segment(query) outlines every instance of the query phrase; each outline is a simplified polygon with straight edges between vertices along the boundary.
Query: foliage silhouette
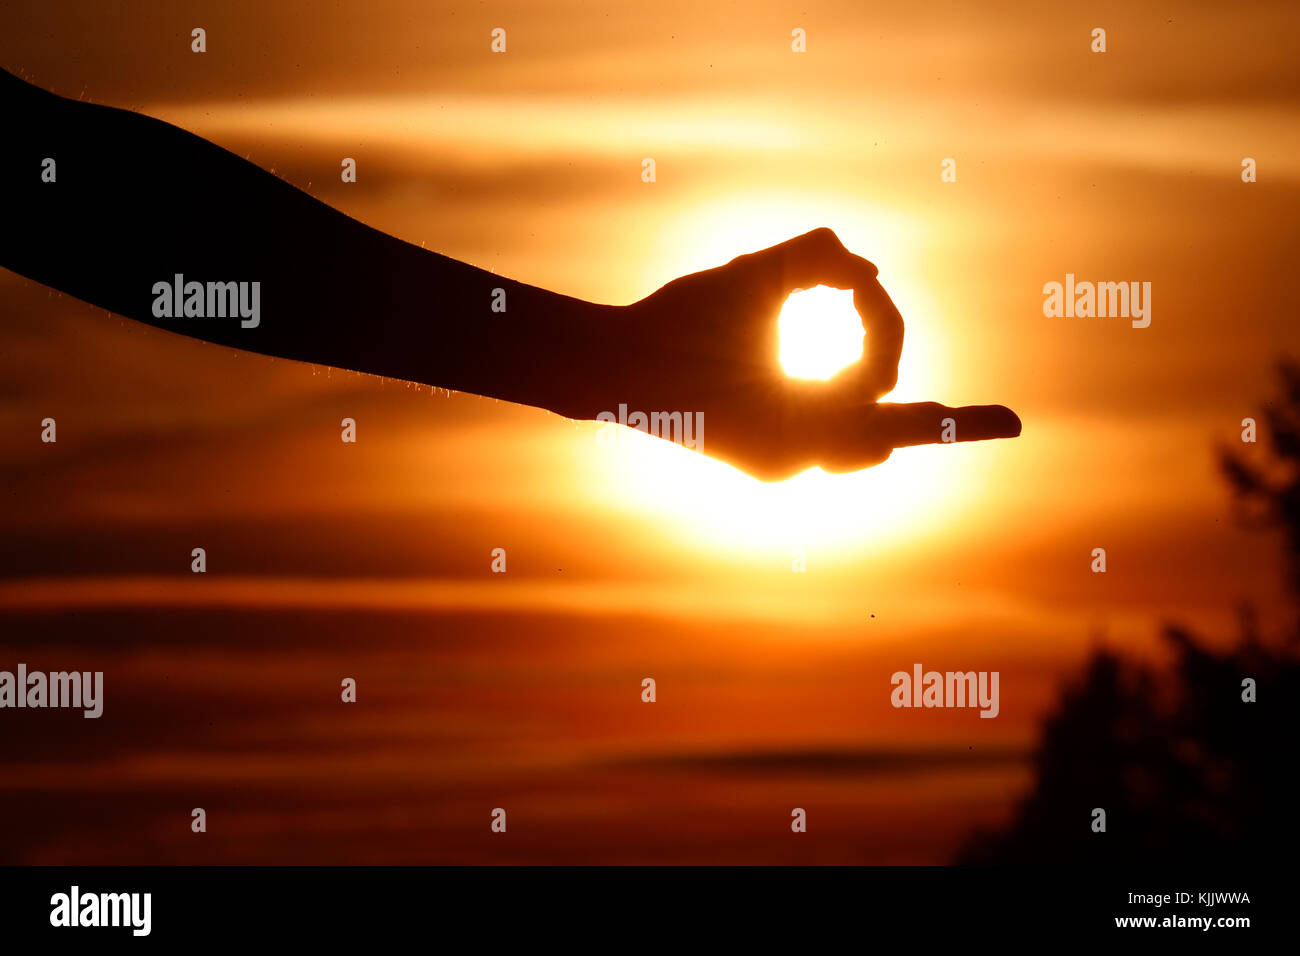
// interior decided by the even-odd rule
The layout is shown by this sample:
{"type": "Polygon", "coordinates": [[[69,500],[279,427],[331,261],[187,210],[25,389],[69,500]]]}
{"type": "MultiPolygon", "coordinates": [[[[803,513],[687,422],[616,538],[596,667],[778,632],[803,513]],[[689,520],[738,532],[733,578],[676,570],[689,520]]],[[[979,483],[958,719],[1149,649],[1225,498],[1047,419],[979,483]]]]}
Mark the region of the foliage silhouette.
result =
{"type": "MultiPolygon", "coordinates": [[[[1047,720],[1034,758],[1035,784],[1011,823],[1002,832],[978,834],[958,855],[962,863],[1156,864],[1221,862],[1230,864],[1293,859],[1297,844],[1295,816],[1296,777],[1285,773],[1300,677],[1299,638],[1294,612],[1279,636],[1265,641],[1248,609],[1242,616],[1242,633],[1231,649],[1218,651],[1188,628],[1170,624],[1162,632],[1174,659],[1167,670],[1136,664],[1107,649],[1095,652],[1077,683],[1066,690],[1059,710],[1047,720]],[[1106,833],[1092,831],[1093,808],[1106,810],[1106,833]],[[1254,678],[1258,702],[1243,702],[1243,679],[1254,678]]],[[[1266,406],[1261,431],[1269,447],[1264,463],[1221,447],[1218,453],[1221,469],[1250,525],[1281,533],[1288,562],[1288,598],[1293,611],[1300,606],[1300,365],[1289,360],[1280,366],[1281,395],[1266,406]]]]}

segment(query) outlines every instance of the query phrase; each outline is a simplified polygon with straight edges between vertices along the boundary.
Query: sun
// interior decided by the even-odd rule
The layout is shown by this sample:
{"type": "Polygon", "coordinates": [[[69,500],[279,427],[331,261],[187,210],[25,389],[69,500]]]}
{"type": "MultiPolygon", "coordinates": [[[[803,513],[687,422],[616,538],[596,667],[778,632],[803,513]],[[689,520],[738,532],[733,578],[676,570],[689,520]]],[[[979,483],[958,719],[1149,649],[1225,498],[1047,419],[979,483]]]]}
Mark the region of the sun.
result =
{"type": "MultiPolygon", "coordinates": [[[[957,509],[979,483],[986,458],[964,446],[900,448],[881,466],[836,476],[815,468],[782,482],[764,483],[706,455],[627,429],[620,429],[620,440],[599,448],[593,434],[582,469],[592,503],[651,518],[672,536],[689,538],[699,546],[750,562],[787,564],[795,551],[825,557],[899,546],[951,526],[957,509]]],[[[701,203],[685,219],[664,224],[668,241],[645,285],[652,287],[675,276],[709,268],[824,225],[833,228],[847,247],[877,263],[883,283],[909,323],[897,389],[888,397],[892,402],[936,399],[929,389],[942,373],[943,342],[934,331],[934,305],[920,276],[925,232],[895,211],[825,196],[773,197],[749,194],[701,203]]],[[[779,317],[781,365],[790,376],[824,379],[863,356],[863,326],[852,302],[852,291],[819,286],[790,295],[779,317]]]]}
{"type": "Polygon", "coordinates": [[[860,318],[854,306],[852,290],[841,290],[819,285],[807,290],[797,290],[787,298],[778,320],[780,339],[780,362],[786,373],[792,377],[826,380],[842,368],[862,358],[863,329],[860,318]]]}

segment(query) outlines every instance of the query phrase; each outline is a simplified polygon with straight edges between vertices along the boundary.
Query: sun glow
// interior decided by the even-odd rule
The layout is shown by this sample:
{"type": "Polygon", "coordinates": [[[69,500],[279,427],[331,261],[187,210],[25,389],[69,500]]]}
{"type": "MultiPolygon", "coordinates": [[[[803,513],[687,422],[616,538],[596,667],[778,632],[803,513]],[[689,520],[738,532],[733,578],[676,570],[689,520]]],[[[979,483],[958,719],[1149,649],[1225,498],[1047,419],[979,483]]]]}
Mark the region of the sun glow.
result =
{"type": "Polygon", "coordinates": [[[590,444],[593,468],[584,470],[591,482],[590,493],[621,510],[672,522],[674,534],[685,534],[711,550],[744,554],[755,562],[789,566],[792,553],[803,551],[814,562],[830,553],[873,550],[923,536],[951,521],[953,503],[962,487],[969,493],[964,464],[953,460],[971,446],[902,448],[884,465],[855,473],[832,476],[815,467],[784,482],[764,483],[706,456],[631,429],[620,429],[620,439],[609,447],[598,448],[594,434],[582,436],[590,444]],[[963,480],[956,480],[954,469],[962,470],[963,480]]]}
{"type": "MultiPolygon", "coordinates": [[[[807,553],[810,571],[826,556],[899,547],[951,526],[957,506],[979,494],[991,460],[976,444],[901,448],[882,466],[835,476],[814,468],[781,483],[764,483],[712,458],[630,429],[619,428],[619,440],[601,448],[593,435],[582,435],[589,497],[625,513],[640,514],[669,526],[669,534],[695,539],[699,547],[789,569],[793,552],[807,553]]],[[[946,351],[936,329],[936,309],[920,270],[926,236],[918,223],[896,212],[836,196],[773,197],[759,193],[701,200],[684,220],[672,217],[663,223],[665,248],[649,251],[654,273],[644,281],[650,289],[675,276],[723,264],[739,254],[763,248],[824,225],[833,228],[847,248],[872,260],[880,267],[881,279],[908,323],[898,386],[889,401],[943,400],[931,388],[944,378],[946,351]]],[[[818,286],[792,295],[780,316],[781,362],[788,375],[825,379],[862,355],[863,331],[849,291],[818,286]]],[[[709,449],[706,421],[703,448],[709,449]]]]}

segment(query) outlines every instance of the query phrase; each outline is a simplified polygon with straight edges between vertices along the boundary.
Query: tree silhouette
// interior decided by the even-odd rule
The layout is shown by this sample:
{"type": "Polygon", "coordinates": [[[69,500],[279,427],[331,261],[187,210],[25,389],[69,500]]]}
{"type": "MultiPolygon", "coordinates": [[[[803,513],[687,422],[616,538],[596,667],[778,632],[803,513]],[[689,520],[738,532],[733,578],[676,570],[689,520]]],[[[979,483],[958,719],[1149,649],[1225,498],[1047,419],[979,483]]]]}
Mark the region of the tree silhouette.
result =
{"type": "MultiPolygon", "coordinates": [[[[1284,765],[1290,760],[1295,696],[1300,690],[1300,661],[1295,614],[1276,639],[1264,640],[1249,610],[1242,615],[1242,633],[1231,650],[1217,652],[1184,626],[1166,625],[1162,634],[1174,654],[1168,670],[1139,665],[1107,649],[1094,653],[1079,681],[1065,691],[1059,710],[1046,721],[1034,759],[1035,785],[1009,826],[1001,832],[978,834],[958,855],[962,863],[1242,863],[1293,859],[1298,845],[1294,809],[1298,787],[1284,765]],[[1093,808],[1106,810],[1106,833],[1092,831],[1093,808]],[[1243,681],[1254,679],[1258,702],[1244,702],[1243,681]]],[[[1288,596],[1293,612],[1300,607],[1300,365],[1289,360],[1280,366],[1281,395],[1265,407],[1261,431],[1268,443],[1264,462],[1251,462],[1238,452],[1219,449],[1220,467],[1248,524],[1281,532],[1288,562],[1288,596]]]]}

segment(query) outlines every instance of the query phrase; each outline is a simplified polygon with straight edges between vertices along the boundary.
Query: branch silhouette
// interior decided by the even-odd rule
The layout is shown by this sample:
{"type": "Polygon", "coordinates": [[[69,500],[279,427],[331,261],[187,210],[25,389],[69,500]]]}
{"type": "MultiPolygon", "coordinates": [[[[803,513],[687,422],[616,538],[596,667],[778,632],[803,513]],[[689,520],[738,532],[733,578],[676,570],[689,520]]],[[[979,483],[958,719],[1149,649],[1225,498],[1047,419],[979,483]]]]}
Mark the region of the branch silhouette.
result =
{"type": "Polygon", "coordinates": [[[820,229],[670,283],[644,299],[626,306],[596,304],[517,282],[407,243],[358,222],[215,144],[142,114],[63,98],[0,70],[0,99],[12,138],[3,154],[6,224],[0,243],[0,266],[131,319],[233,348],[444,387],[547,409],[573,419],[590,419],[618,407],[703,413],[708,430],[704,451],[767,481],[785,478],[814,465],[838,472],[879,464],[897,447],[942,441],[945,419],[953,419],[956,441],[1015,437],[1022,424],[1007,407],[878,403],[896,382],[904,325],[871,263],[847,251],[830,229],[820,229]],[[777,317],[789,292],[819,284],[854,290],[869,352],[825,383],[787,377],[779,365],[777,317]],[[178,275],[197,282],[260,282],[260,322],[246,328],[236,319],[156,317],[153,287],[178,275]],[[42,162],[56,160],[56,181],[42,181],[42,162]],[[507,310],[491,311],[501,289],[507,310]]]}

